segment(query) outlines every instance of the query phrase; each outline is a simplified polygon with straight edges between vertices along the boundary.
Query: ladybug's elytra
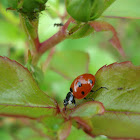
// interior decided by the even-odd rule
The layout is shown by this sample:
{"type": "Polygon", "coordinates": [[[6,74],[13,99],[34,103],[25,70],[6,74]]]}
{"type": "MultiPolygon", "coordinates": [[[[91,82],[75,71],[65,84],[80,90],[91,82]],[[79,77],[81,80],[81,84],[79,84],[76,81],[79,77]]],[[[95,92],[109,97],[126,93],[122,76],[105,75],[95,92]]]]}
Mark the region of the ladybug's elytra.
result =
{"type": "Polygon", "coordinates": [[[72,103],[76,105],[75,98],[80,99],[84,99],[82,98],[87,99],[85,98],[89,92],[95,92],[100,89],[102,88],[106,88],[107,89],[106,87],[101,87],[95,91],[92,90],[93,87],[95,83],[95,76],[91,74],[85,74],[78,76],[72,83],[70,87],[70,93],[69,91],[63,103],[65,107],[66,110],[66,106],[69,104],[73,104],[72,103]]]}

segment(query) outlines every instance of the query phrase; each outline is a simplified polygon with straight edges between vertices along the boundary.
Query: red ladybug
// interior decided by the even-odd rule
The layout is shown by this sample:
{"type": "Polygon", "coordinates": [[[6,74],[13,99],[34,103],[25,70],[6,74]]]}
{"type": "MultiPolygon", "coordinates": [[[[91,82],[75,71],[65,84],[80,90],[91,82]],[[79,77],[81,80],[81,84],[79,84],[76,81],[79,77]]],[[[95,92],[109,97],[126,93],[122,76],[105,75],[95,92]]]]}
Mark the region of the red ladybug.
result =
{"type": "Polygon", "coordinates": [[[70,93],[69,91],[65,99],[64,100],[63,104],[64,104],[66,110],[66,106],[69,104],[73,104],[72,103],[76,105],[75,98],[80,99],[84,99],[82,98],[87,99],[85,98],[89,92],[95,92],[102,88],[106,88],[107,89],[106,87],[101,87],[95,91],[92,90],[93,86],[94,88],[95,80],[95,76],[91,74],[85,74],[78,76],[72,83],[70,87],[70,93]]]}

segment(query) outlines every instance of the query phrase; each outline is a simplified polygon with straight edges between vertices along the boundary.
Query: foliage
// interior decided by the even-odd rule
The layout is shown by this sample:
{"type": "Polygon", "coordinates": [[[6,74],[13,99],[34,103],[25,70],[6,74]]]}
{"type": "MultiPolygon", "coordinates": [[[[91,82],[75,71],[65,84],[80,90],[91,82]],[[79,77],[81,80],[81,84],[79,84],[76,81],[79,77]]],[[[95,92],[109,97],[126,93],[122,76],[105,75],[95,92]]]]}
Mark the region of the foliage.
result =
{"type": "MultiPolygon", "coordinates": [[[[122,1],[118,0],[93,0],[89,1],[85,0],[81,1],[77,0],[66,0],[65,3],[58,0],[54,1],[42,0],[15,0],[3,1],[0,5],[0,11],[3,15],[0,15],[0,28],[1,32],[0,43],[0,109],[0,115],[6,117],[0,121],[9,120],[8,126],[3,127],[0,131],[0,137],[4,139],[54,139],[94,139],[102,140],[113,139],[140,139],[139,131],[140,127],[140,67],[132,65],[131,61],[135,64],[139,65],[139,49],[136,41],[127,43],[130,37],[139,41],[139,32],[135,33],[134,27],[130,27],[126,30],[128,37],[123,42],[123,34],[117,34],[118,28],[127,28],[123,23],[126,18],[139,18],[136,13],[131,12],[131,17],[123,12],[119,15],[124,20],[119,20],[118,24],[111,19],[103,18],[109,16],[114,17],[109,11],[111,8],[126,2],[126,0],[122,1]],[[96,82],[93,90],[103,87],[108,88],[100,90],[93,94],[89,93],[87,97],[94,98],[95,101],[80,100],[76,100],[77,106],[69,105],[66,111],[63,107],[63,100],[68,92],[71,81],[77,76],[84,73],[90,73],[95,74],[96,82]],[[108,39],[114,48],[108,47],[109,45],[98,40],[104,40],[108,39]],[[113,35],[107,34],[110,37],[106,37],[103,31],[110,31],[113,35]],[[134,47],[133,51],[125,46],[132,44],[134,47]],[[14,119],[11,120],[6,118],[7,117],[19,118],[19,123],[14,119]],[[49,27],[51,31],[49,37],[46,41],[45,33],[48,37],[49,31],[49,27]],[[98,44],[103,44],[104,48],[97,48],[98,44]],[[89,35],[94,36],[94,42],[88,37],[89,35]],[[123,61],[130,60],[118,63],[113,61],[123,61]],[[20,29],[19,22],[22,26],[23,30],[20,29]],[[46,24],[51,23],[51,28],[46,24]],[[40,26],[44,24],[42,31],[40,26]],[[124,47],[122,49],[121,41],[124,47]],[[118,52],[112,52],[117,49],[118,52]],[[57,20],[56,24],[52,23],[57,20]],[[61,24],[57,23],[61,21],[61,24]],[[65,11],[65,6],[67,11],[65,11]],[[26,34],[22,31],[24,30],[26,34]],[[105,65],[107,63],[110,65],[105,65]]],[[[133,1],[129,2],[133,10],[136,6],[133,1]]],[[[138,20],[135,26],[138,28],[140,24],[138,20]]],[[[135,24],[132,20],[131,25],[135,24]]],[[[139,0],[135,0],[138,4],[139,0]]]]}

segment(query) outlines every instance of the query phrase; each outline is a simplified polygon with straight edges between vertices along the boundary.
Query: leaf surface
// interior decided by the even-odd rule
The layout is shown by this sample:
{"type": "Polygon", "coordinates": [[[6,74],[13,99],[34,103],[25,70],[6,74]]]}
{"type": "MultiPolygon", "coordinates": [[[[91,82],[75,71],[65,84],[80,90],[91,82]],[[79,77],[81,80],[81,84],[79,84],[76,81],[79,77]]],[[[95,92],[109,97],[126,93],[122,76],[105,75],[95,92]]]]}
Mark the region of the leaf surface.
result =
{"type": "Polygon", "coordinates": [[[110,1],[106,0],[105,1],[104,11],[106,9],[113,4],[116,0],[108,0],[110,1]]]}
{"type": "Polygon", "coordinates": [[[15,61],[13,61],[5,57],[0,57],[0,115],[13,116],[18,117],[18,116],[22,117],[37,118],[43,115],[52,114],[54,110],[55,113],[56,107],[57,105],[55,101],[46,94],[40,90],[34,79],[32,77],[29,71],[21,65],[15,61]]]}
{"type": "Polygon", "coordinates": [[[94,126],[94,128],[92,132],[95,135],[105,135],[113,139],[114,138],[118,139],[120,138],[125,139],[140,139],[140,132],[139,134],[140,126],[140,114],[136,114],[116,112],[107,112],[103,115],[99,116],[95,116],[91,119],[92,123],[94,126]]]}
{"type": "Polygon", "coordinates": [[[116,31],[114,27],[110,24],[104,21],[94,21],[89,23],[91,26],[92,27],[94,28],[96,32],[107,31],[111,31],[113,34],[112,38],[108,41],[115,47],[113,48],[116,48],[120,54],[124,57],[125,57],[125,53],[123,49],[119,39],[116,31]]]}
{"type": "Polygon", "coordinates": [[[111,138],[140,138],[140,134],[138,130],[140,130],[140,68],[139,66],[135,66],[130,62],[126,62],[118,63],[114,63],[110,65],[106,66],[104,66],[98,70],[95,76],[96,80],[96,83],[93,89],[94,91],[101,87],[105,87],[109,90],[107,90],[103,88],[96,92],[88,95],[87,98],[94,98],[96,102],[97,101],[98,101],[102,102],[105,108],[105,114],[100,116],[93,116],[91,119],[94,128],[93,129],[93,134],[96,135],[100,135],[102,134],[107,136],[111,138]]]}
{"type": "Polygon", "coordinates": [[[60,130],[58,132],[58,139],[61,140],[65,140],[67,138],[71,131],[71,128],[72,124],[70,120],[62,124],[60,130]]]}
{"type": "Polygon", "coordinates": [[[96,89],[102,86],[108,88],[108,90],[104,89],[102,89],[93,95],[93,99],[94,98],[98,101],[102,102],[105,107],[106,110],[113,110],[135,112],[140,112],[140,68],[139,66],[135,66],[130,62],[126,61],[128,62],[116,63],[114,63],[110,65],[106,66],[104,66],[100,69],[98,71],[95,76],[96,80],[96,84],[95,85],[96,89]]]}
{"type": "Polygon", "coordinates": [[[70,115],[71,117],[75,117],[78,116],[79,117],[90,118],[97,114],[103,114],[104,112],[104,106],[99,102],[92,101],[88,102],[84,104],[83,104],[75,109],[70,115]]]}

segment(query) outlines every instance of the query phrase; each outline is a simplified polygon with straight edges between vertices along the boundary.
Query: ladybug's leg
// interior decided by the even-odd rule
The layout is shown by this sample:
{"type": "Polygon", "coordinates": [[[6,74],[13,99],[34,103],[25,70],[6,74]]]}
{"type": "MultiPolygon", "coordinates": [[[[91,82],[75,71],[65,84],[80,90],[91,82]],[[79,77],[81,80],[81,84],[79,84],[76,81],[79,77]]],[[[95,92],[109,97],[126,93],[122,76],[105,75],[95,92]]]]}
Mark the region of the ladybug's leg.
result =
{"type": "MultiPolygon", "coordinates": [[[[100,88],[94,91],[95,90],[91,90],[90,92],[94,92],[94,93],[103,88],[107,89],[108,90],[106,87],[100,87],[100,88]]],[[[87,100],[92,99],[93,102],[95,100],[92,98],[84,98],[85,100],[89,99],[87,100]]]]}
{"type": "Polygon", "coordinates": [[[104,88],[108,90],[106,87],[100,87],[100,88],[94,91],[94,90],[89,91],[91,92],[96,92],[101,89],[104,88]]]}
{"type": "Polygon", "coordinates": [[[74,98],[73,97],[73,102],[76,107],[76,103],[74,98]]]}

